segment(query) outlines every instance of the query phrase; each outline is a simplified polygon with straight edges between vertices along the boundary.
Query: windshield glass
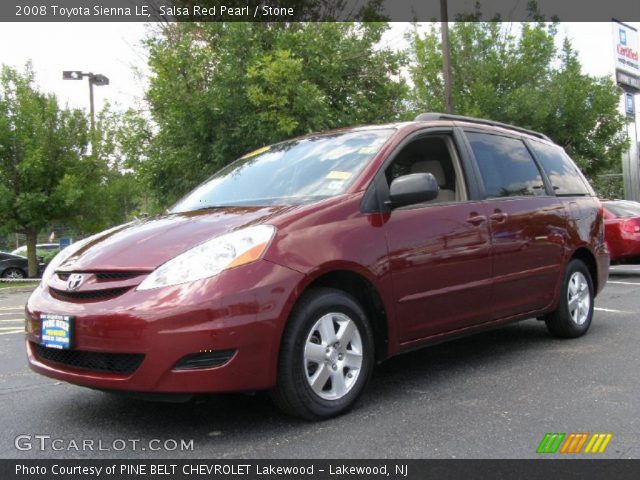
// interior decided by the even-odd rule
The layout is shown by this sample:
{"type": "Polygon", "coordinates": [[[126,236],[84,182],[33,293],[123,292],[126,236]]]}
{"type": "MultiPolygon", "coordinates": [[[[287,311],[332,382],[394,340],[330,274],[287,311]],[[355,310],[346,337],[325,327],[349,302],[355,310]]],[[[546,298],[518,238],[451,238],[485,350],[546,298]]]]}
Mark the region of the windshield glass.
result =
{"type": "Polygon", "coordinates": [[[320,135],[282,143],[262,148],[250,153],[219,171],[173,206],[169,212],[174,213],[224,206],[260,206],[282,204],[299,204],[323,199],[344,193],[369,161],[393,133],[394,129],[373,129],[320,135]]]}
{"type": "Polygon", "coordinates": [[[618,201],[614,202],[604,202],[604,207],[617,217],[629,217],[640,216],[640,203],[631,201],[618,201]]]}

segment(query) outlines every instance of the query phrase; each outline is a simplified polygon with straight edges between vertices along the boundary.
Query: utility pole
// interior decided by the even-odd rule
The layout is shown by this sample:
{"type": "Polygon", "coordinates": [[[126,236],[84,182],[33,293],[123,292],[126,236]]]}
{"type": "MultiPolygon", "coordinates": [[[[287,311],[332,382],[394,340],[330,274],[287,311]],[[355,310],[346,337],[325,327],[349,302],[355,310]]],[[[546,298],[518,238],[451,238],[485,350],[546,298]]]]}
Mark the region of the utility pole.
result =
{"type": "Polygon", "coordinates": [[[446,112],[452,114],[453,110],[452,87],[450,53],[448,22],[448,13],[447,0],[440,0],[441,14],[441,37],[443,60],[444,97],[446,112]]]}

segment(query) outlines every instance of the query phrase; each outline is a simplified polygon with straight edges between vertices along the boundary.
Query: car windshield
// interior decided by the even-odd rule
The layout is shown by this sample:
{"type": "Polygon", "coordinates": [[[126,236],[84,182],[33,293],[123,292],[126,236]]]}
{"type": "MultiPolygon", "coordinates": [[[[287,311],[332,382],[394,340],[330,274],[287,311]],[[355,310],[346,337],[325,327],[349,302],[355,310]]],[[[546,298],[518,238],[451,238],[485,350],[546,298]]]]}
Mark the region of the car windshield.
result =
{"type": "Polygon", "coordinates": [[[261,148],[248,154],[216,173],[174,205],[169,211],[175,213],[226,206],[257,206],[306,203],[343,194],[370,160],[393,133],[394,129],[369,129],[346,132],[339,132],[308,137],[261,148]]]}
{"type": "Polygon", "coordinates": [[[605,202],[604,204],[605,208],[617,217],[633,217],[640,216],[640,203],[631,201],[617,201],[615,202],[605,202]]]}

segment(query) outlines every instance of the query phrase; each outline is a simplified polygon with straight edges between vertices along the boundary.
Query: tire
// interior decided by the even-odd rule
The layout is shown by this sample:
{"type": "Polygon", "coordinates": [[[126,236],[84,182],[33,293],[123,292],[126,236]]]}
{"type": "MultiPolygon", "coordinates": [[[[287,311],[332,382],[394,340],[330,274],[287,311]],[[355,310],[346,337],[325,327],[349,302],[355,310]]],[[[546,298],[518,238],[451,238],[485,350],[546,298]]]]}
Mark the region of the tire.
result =
{"type": "Polygon", "coordinates": [[[573,259],[568,264],[562,284],[558,308],[545,317],[546,326],[551,334],[560,338],[576,338],[585,334],[588,330],[592,320],[594,308],[594,293],[593,282],[589,270],[581,260],[573,259]]]}
{"type": "Polygon", "coordinates": [[[353,297],[340,290],[327,288],[317,288],[306,293],[293,310],[283,335],[279,357],[277,387],[270,393],[275,404],[286,413],[307,420],[325,419],[344,413],[353,406],[369,381],[374,366],[374,346],[372,330],[363,309],[353,297]]]}
{"type": "Polygon", "coordinates": [[[26,276],[25,272],[18,268],[12,267],[8,268],[2,272],[2,278],[7,279],[21,279],[26,278],[26,276]]]}

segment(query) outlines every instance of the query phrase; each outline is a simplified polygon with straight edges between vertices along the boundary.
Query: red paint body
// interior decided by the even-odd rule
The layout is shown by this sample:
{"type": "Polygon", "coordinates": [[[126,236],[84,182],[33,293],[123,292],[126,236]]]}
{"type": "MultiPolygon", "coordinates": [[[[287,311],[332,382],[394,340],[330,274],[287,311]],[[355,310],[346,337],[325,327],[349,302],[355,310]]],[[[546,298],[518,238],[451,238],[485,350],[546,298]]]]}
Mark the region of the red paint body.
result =
{"type": "Polygon", "coordinates": [[[381,300],[385,315],[383,351],[376,352],[379,359],[416,347],[548,312],[557,305],[559,286],[567,262],[577,252],[590,260],[597,292],[605,286],[609,260],[602,237],[603,220],[599,202],[595,197],[569,198],[551,196],[472,200],[459,203],[365,214],[361,209],[364,194],[387,157],[412,133],[452,122],[395,124],[396,131],[351,186],[346,194],[311,204],[294,207],[251,207],[168,215],[131,225],[87,246],[58,269],[70,272],[107,272],[138,271],[144,274],[130,279],[99,281],[91,275],[80,291],[138,285],[147,273],[180,253],[212,237],[249,224],[267,223],[277,228],[276,236],[262,259],[189,284],[144,291],[133,289],[105,301],[65,300],[56,298],[49,288],[65,289],[65,283],[54,275],[48,284],[38,287],[27,303],[27,348],[31,369],[50,377],[95,388],[147,392],[212,392],[271,388],[275,383],[280,340],[287,320],[296,300],[313,282],[332,272],[350,272],[369,282],[381,300]],[[49,362],[35,355],[32,343],[39,342],[39,316],[41,312],[75,315],[75,349],[93,352],[144,353],[144,361],[132,375],[79,370],[49,362]],[[203,349],[237,351],[223,367],[178,372],[172,369],[178,359],[203,349]],[[475,225],[469,218],[484,216],[489,220],[475,225]],[[495,213],[508,213],[507,220],[495,213]]]}
{"type": "Polygon", "coordinates": [[[611,261],[616,262],[640,258],[640,216],[634,217],[619,217],[608,210],[605,203],[604,211],[605,225],[605,237],[610,256],[611,261]]]}

